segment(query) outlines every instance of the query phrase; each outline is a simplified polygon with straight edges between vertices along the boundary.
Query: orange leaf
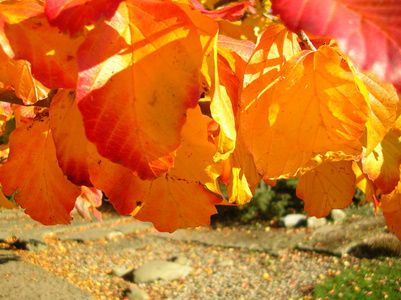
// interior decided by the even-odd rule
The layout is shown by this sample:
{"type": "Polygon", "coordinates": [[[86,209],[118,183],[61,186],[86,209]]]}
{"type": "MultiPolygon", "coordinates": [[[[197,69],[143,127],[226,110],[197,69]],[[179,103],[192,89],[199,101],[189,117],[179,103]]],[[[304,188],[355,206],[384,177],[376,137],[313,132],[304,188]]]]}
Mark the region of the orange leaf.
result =
{"type": "Polygon", "coordinates": [[[396,211],[388,212],[384,211],[383,214],[385,218],[386,223],[390,232],[394,232],[397,236],[400,241],[401,239],[401,221],[400,223],[401,217],[401,209],[400,209],[396,211]]]}
{"type": "Polygon", "coordinates": [[[221,202],[220,197],[216,196],[217,190],[215,184],[216,179],[220,172],[213,160],[215,149],[213,145],[207,141],[207,131],[205,121],[198,108],[194,110],[188,110],[188,121],[183,130],[182,146],[178,149],[175,165],[167,174],[152,181],[142,180],[120,165],[113,163],[97,154],[95,149],[90,149],[90,168],[91,178],[95,186],[103,190],[116,209],[122,214],[134,212],[134,217],[140,220],[152,222],[158,230],[171,232],[179,228],[184,228],[192,226],[209,225],[211,215],[217,212],[214,205],[221,202]]]}
{"type": "Polygon", "coordinates": [[[401,90],[401,33],[399,29],[401,25],[401,6],[399,0],[371,0],[367,1],[353,0],[274,0],[272,5],[273,13],[279,15],[289,29],[295,32],[303,30],[319,36],[332,36],[337,40],[341,50],[348,54],[359,69],[374,71],[383,80],[389,81],[397,85],[397,89],[401,90]]]}
{"type": "Polygon", "coordinates": [[[61,170],[57,162],[55,146],[50,131],[49,118],[45,116],[37,118],[29,123],[14,130],[10,137],[10,154],[7,163],[0,168],[0,179],[5,195],[12,195],[15,191],[19,192],[14,196],[16,203],[20,205],[31,218],[40,222],[45,225],[62,224],[68,224],[71,219],[69,213],[73,209],[75,201],[80,193],[80,188],[67,180],[61,170]]]}
{"type": "MultiPolygon", "coordinates": [[[[78,71],[78,64],[76,60],[76,53],[80,45],[84,39],[82,35],[73,39],[67,35],[62,33],[56,28],[49,25],[45,15],[42,13],[20,22],[16,23],[5,23],[4,30],[12,50],[15,54],[14,60],[22,59],[29,61],[32,66],[32,74],[44,85],[49,88],[75,88],[76,86],[78,71]]],[[[23,17],[19,15],[12,16],[17,19],[23,17]]],[[[20,14],[25,13],[21,10],[20,14]]]]}
{"type": "Polygon", "coordinates": [[[369,155],[374,148],[376,147],[391,128],[396,120],[400,116],[401,110],[401,105],[396,91],[393,85],[381,83],[374,74],[357,74],[366,87],[369,93],[369,102],[373,113],[366,124],[367,129],[366,132],[366,151],[365,155],[369,155]]]}
{"type": "Polygon", "coordinates": [[[366,197],[364,201],[373,202],[377,202],[376,192],[377,188],[374,183],[370,180],[366,174],[362,172],[361,167],[362,167],[361,162],[355,163],[357,162],[352,162],[352,168],[356,177],[356,184],[359,189],[364,193],[366,197]]]}
{"type": "Polygon", "coordinates": [[[340,161],[338,162],[326,162],[318,166],[312,170],[299,177],[298,185],[296,192],[297,196],[305,202],[304,210],[308,212],[309,216],[314,216],[319,218],[327,216],[333,208],[341,209],[347,207],[352,201],[353,196],[355,192],[355,176],[352,169],[352,162],[348,161],[340,161]]]}
{"type": "Polygon", "coordinates": [[[2,191],[0,191],[0,206],[1,208],[10,209],[18,209],[18,207],[12,202],[6,198],[2,191]]]}
{"type": "Polygon", "coordinates": [[[50,109],[50,125],[53,137],[56,147],[56,152],[59,165],[69,180],[77,185],[92,186],[89,174],[87,160],[88,155],[87,148],[88,140],[87,140],[81,114],[75,101],[75,94],[74,90],[59,90],[52,101],[50,109]]]}
{"type": "MultiPolygon", "coordinates": [[[[49,89],[43,86],[39,81],[35,80],[31,73],[31,66],[27,61],[19,60],[18,61],[9,59],[6,63],[0,65],[0,87],[4,87],[8,86],[12,87],[15,91],[16,96],[23,100],[24,104],[28,104],[28,105],[36,103],[39,100],[45,99],[49,93],[49,89]]],[[[2,51],[0,48],[0,56],[2,56],[2,51]]]]}
{"type": "Polygon", "coordinates": [[[120,163],[135,172],[143,179],[153,179],[165,173],[172,167],[176,149],[180,143],[180,131],[186,119],[185,115],[187,109],[196,105],[199,99],[199,78],[205,47],[213,38],[218,29],[213,20],[193,10],[189,18],[185,10],[190,9],[189,5],[180,5],[170,1],[157,1],[131,1],[122,3],[114,17],[109,21],[91,31],[78,53],[80,68],[79,81],[77,95],[79,107],[82,113],[88,139],[95,143],[100,154],[114,162],[120,163]],[[202,32],[195,24],[202,23],[202,32]]]}
{"type": "Polygon", "coordinates": [[[83,0],[46,0],[46,14],[51,24],[57,27],[64,32],[69,31],[73,36],[79,31],[84,28],[84,26],[99,22],[102,18],[111,18],[119,4],[123,0],[89,0],[91,1],[83,0]]]}
{"type": "Polygon", "coordinates": [[[294,53],[295,37],[290,42],[284,29],[282,32],[271,36],[268,43],[260,43],[263,47],[258,46],[248,65],[248,69],[245,80],[245,86],[241,106],[241,128],[246,144],[254,156],[258,171],[266,178],[286,178],[295,176],[299,169],[305,168],[310,160],[317,155],[324,155],[329,151],[343,155],[355,156],[360,154],[361,150],[358,140],[365,128],[365,124],[370,114],[369,107],[356,85],[354,80],[354,76],[349,67],[338,52],[327,46],[321,46],[317,52],[303,51],[286,62],[287,58],[294,53]]]}
{"type": "Polygon", "coordinates": [[[401,163],[401,136],[393,130],[390,130],[383,138],[381,142],[373,150],[368,156],[362,159],[363,170],[368,176],[384,193],[389,193],[396,187],[400,177],[400,172],[399,168],[401,163]]]}
{"type": "Polygon", "coordinates": [[[4,31],[4,27],[5,23],[12,24],[18,23],[38,15],[43,12],[43,7],[38,1],[32,0],[24,0],[20,1],[0,1],[0,47],[2,47],[4,51],[10,58],[14,58],[14,53],[10,46],[10,45],[4,31]]]}

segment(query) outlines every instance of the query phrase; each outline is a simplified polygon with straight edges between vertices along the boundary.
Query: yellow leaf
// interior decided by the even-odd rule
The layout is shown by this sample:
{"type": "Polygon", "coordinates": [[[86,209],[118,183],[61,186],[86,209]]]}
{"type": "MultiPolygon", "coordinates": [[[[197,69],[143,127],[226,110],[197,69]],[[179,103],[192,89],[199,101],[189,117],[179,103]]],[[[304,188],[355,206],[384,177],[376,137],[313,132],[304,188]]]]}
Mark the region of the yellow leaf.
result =
{"type": "Polygon", "coordinates": [[[318,166],[312,170],[299,177],[298,185],[296,192],[298,197],[305,201],[305,206],[304,208],[310,216],[321,217],[327,216],[333,208],[341,209],[347,207],[352,201],[353,196],[355,192],[355,176],[352,169],[352,162],[348,161],[340,161],[338,162],[326,162],[318,166]]]}
{"type": "Polygon", "coordinates": [[[324,156],[329,151],[341,155],[355,157],[360,154],[362,149],[358,141],[364,131],[366,122],[370,114],[370,108],[356,86],[353,73],[340,54],[328,46],[321,46],[316,52],[304,51],[295,55],[292,59],[286,62],[284,49],[290,48],[287,52],[292,54],[291,42],[284,43],[278,36],[273,36],[269,47],[255,50],[254,57],[264,57],[260,63],[262,67],[256,68],[252,58],[248,65],[250,82],[245,88],[241,106],[241,127],[246,144],[254,156],[256,165],[260,174],[265,178],[287,178],[296,176],[297,172],[307,166],[309,161],[318,155],[324,156]]]}

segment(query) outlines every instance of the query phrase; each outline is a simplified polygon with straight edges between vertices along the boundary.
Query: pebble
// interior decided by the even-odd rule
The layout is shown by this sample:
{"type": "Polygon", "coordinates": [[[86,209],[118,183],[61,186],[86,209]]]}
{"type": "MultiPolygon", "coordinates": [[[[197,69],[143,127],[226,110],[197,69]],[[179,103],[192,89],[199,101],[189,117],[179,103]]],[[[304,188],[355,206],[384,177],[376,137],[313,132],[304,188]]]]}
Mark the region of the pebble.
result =
{"type": "Polygon", "coordinates": [[[321,227],[327,224],[327,222],[326,218],[322,218],[310,217],[307,220],[307,226],[309,229],[313,229],[321,227]]]}
{"type": "Polygon", "coordinates": [[[151,261],[144,264],[136,270],[134,272],[134,283],[141,283],[152,282],[161,279],[161,280],[172,281],[181,278],[185,278],[193,269],[192,267],[179,264],[179,263],[165,261],[155,260],[156,261],[151,261]]]}

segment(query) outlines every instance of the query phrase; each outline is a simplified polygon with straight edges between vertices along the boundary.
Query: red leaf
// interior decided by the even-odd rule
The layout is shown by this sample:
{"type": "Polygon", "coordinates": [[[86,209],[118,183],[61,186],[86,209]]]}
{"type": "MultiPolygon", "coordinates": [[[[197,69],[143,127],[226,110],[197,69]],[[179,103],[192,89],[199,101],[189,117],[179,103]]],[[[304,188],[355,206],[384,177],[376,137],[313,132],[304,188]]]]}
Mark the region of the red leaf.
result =
{"type": "Polygon", "coordinates": [[[374,71],[381,79],[394,83],[400,92],[401,88],[401,30],[401,0],[372,0],[368,1],[352,0],[273,0],[273,14],[279,14],[288,28],[294,31],[304,30],[318,36],[328,36],[333,37],[337,40],[341,50],[348,54],[356,65],[361,69],[374,71]]]}
{"type": "Polygon", "coordinates": [[[56,150],[58,162],[64,173],[70,181],[78,185],[92,186],[89,174],[87,161],[88,153],[86,147],[88,143],[86,136],[81,114],[75,101],[75,92],[72,90],[59,90],[52,101],[50,109],[50,125],[52,130],[52,134],[56,145],[56,150]]]}
{"type": "Polygon", "coordinates": [[[207,10],[196,0],[189,0],[194,6],[195,8],[204,14],[212,17],[218,19],[225,19],[232,22],[240,20],[243,16],[246,10],[249,6],[254,6],[254,1],[247,1],[239,3],[232,4],[226,7],[219,9],[211,11],[207,10]]]}
{"type": "Polygon", "coordinates": [[[83,116],[87,136],[90,141],[95,143],[100,154],[114,162],[119,163],[137,173],[143,179],[152,179],[165,173],[173,164],[176,149],[180,146],[180,131],[185,122],[187,109],[196,105],[199,99],[199,75],[206,46],[214,37],[217,31],[217,26],[213,20],[193,10],[189,17],[184,9],[190,10],[189,6],[179,6],[172,1],[136,1],[124,2],[111,20],[91,31],[78,53],[80,72],[77,92],[78,104],[83,116]],[[202,33],[193,22],[201,22],[203,26],[202,33]]]}
{"type": "Polygon", "coordinates": [[[8,39],[9,44],[15,54],[14,60],[23,59],[29,61],[32,66],[32,73],[36,79],[48,88],[75,88],[77,79],[78,69],[78,64],[76,60],[76,53],[80,45],[84,39],[84,35],[73,39],[67,35],[63,34],[56,28],[50,26],[44,14],[41,14],[18,23],[5,23],[5,33],[8,39]]]}
{"type": "Polygon", "coordinates": [[[12,195],[15,191],[19,192],[14,196],[15,201],[23,208],[26,208],[25,212],[33,219],[38,221],[45,225],[62,224],[69,224],[71,219],[70,213],[74,206],[75,201],[80,193],[80,188],[66,179],[59,166],[57,161],[54,142],[50,132],[49,119],[45,115],[44,117],[38,117],[34,120],[14,130],[10,137],[10,154],[7,163],[1,167],[0,175],[0,179],[5,195],[12,195]]]}
{"type": "Polygon", "coordinates": [[[113,16],[118,6],[122,0],[46,0],[46,6],[45,13],[49,21],[52,26],[57,26],[61,31],[65,32],[69,31],[73,35],[82,29],[86,25],[97,23],[104,18],[109,19],[113,16]]]}

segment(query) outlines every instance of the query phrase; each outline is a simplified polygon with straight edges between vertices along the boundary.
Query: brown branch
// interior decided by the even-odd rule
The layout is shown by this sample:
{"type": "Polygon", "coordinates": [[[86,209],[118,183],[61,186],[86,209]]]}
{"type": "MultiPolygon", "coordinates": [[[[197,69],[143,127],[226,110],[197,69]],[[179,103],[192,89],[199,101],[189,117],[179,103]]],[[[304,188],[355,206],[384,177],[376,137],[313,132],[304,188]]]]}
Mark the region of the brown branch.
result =
{"type": "Polygon", "coordinates": [[[307,48],[313,51],[317,51],[316,47],[313,44],[303,30],[300,30],[297,35],[298,35],[299,38],[306,44],[307,48]]]}
{"type": "Polygon", "coordinates": [[[25,106],[26,106],[49,107],[53,98],[57,92],[57,89],[51,90],[48,95],[48,97],[42,100],[40,100],[33,104],[25,104],[21,98],[17,97],[14,90],[6,90],[2,89],[4,90],[0,90],[0,101],[25,106]]]}

